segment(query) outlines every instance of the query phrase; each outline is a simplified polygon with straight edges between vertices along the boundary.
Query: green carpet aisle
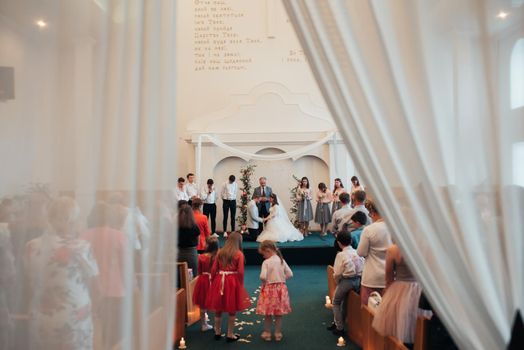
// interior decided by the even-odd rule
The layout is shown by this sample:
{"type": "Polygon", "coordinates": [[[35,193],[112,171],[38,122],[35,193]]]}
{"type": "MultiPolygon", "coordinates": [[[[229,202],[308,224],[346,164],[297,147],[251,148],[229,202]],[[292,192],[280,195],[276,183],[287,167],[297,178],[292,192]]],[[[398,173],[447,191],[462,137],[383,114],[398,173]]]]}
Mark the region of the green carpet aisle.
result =
{"type": "MultiPolygon", "coordinates": [[[[263,323],[262,316],[256,315],[253,309],[249,315],[245,312],[237,314],[237,322],[242,324],[236,328],[236,333],[240,333],[243,339],[250,342],[241,341],[234,343],[226,343],[225,339],[218,341],[213,340],[213,331],[201,332],[199,323],[188,328],[186,332],[186,342],[189,350],[194,349],[270,349],[338,349],[355,350],[360,348],[350,342],[344,347],[336,347],[337,337],[325,329],[333,320],[332,311],[324,307],[325,296],[327,292],[326,266],[291,266],[295,276],[288,283],[293,312],[283,318],[283,331],[284,337],[281,342],[265,342],[260,338],[260,334],[263,330],[263,323]]],[[[259,278],[260,266],[246,266],[245,286],[251,297],[258,296],[255,291],[260,285],[259,278]]],[[[225,318],[223,324],[223,333],[227,326],[225,318]]],[[[251,307],[256,308],[256,299],[251,307]]],[[[213,322],[213,317],[210,313],[211,323],[213,322]]]]}

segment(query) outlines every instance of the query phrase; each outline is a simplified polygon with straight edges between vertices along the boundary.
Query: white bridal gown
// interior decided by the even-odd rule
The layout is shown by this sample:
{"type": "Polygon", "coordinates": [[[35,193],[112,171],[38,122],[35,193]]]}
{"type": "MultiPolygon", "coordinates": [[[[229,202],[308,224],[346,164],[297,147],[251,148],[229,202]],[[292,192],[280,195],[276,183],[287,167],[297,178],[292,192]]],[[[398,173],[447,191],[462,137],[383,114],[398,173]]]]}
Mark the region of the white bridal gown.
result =
{"type": "Polygon", "coordinates": [[[284,208],[279,205],[274,205],[270,208],[269,219],[264,225],[264,229],[257,239],[258,243],[267,240],[279,242],[296,241],[303,240],[303,236],[292,224],[284,208]]]}

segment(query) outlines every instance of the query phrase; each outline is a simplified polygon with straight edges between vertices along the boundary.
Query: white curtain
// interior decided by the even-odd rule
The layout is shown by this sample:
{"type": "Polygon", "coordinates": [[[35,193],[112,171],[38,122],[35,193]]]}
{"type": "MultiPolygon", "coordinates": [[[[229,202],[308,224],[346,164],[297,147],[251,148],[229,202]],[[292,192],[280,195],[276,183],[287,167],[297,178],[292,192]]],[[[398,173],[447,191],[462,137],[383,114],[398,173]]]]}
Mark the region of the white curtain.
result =
{"type": "Polygon", "coordinates": [[[440,316],[461,349],[504,349],[510,338],[513,319],[517,310],[524,310],[524,228],[523,217],[524,201],[523,188],[513,184],[512,169],[520,164],[512,163],[511,145],[524,139],[522,125],[523,109],[510,111],[508,88],[501,86],[507,77],[500,77],[509,64],[499,44],[511,33],[522,32],[522,2],[509,1],[495,2],[477,0],[411,1],[354,0],[340,1],[291,0],[284,3],[326,101],[356,165],[383,212],[393,235],[440,316]],[[497,12],[505,8],[510,13],[506,19],[497,18],[497,12]]]}
{"type": "Polygon", "coordinates": [[[14,79],[14,95],[0,100],[1,218],[0,258],[11,265],[12,270],[2,264],[0,295],[0,348],[5,349],[112,349],[171,349],[175,258],[175,234],[171,220],[173,205],[169,190],[174,186],[176,157],[175,107],[175,2],[159,0],[26,1],[8,0],[0,2],[0,66],[9,67],[14,79]],[[86,247],[88,227],[97,228],[91,239],[97,241],[86,247]],[[72,197],[79,210],[68,199],[56,199],[63,196],[72,197]],[[111,225],[100,218],[110,216],[111,225]],[[101,230],[108,225],[113,231],[101,230]]]}

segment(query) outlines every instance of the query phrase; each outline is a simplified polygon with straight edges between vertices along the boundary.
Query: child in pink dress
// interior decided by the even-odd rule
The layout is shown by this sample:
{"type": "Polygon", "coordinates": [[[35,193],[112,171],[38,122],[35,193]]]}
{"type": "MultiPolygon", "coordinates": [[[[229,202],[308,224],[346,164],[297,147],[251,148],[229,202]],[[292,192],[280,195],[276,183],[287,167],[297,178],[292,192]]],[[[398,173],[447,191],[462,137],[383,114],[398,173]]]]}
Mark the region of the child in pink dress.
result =
{"type": "Polygon", "coordinates": [[[283,338],[282,331],[282,316],[291,312],[288,290],[285,281],[293,276],[293,273],[283,258],[281,253],[274,242],[265,240],[260,244],[259,251],[265,259],[262,265],[260,278],[263,283],[260,294],[256,311],[257,314],[264,315],[264,330],[260,337],[267,341],[271,341],[271,326],[274,316],[275,326],[275,340],[279,341],[283,338]]]}
{"type": "Polygon", "coordinates": [[[201,330],[204,332],[213,328],[212,326],[207,323],[206,314],[206,310],[208,309],[207,298],[211,284],[211,271],[219,246],[217,238],[211,236],[206,239],[205,253],[198,255],[198,278],[193,293],[193,302],[200,307],[201,319],[201,330]]]}

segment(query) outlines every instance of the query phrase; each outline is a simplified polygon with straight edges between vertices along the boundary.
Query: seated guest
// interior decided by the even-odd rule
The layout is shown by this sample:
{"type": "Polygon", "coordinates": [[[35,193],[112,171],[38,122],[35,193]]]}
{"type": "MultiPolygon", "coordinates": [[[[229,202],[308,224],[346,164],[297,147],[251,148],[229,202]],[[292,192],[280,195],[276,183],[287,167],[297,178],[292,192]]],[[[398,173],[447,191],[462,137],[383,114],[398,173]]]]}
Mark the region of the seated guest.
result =
{"type": "Polygon", "coordinates": [[[378,210],[372,201],[367,201],[366,206],[373,223],[365,228],[362,233],[360,241],[357,250],[357,254],[362,257],[366,258],[362,275],[361,290],[361,303],[366,306],[370,294],[375,291],[382,295],[385,285],[385,258],[387,249],[391,244],[391,239],[389,230],[378,210]]]}
{"type": "Polygon", "coordinates": [[[378,333],[384,336],[392,336],[409,345],[414,343],[416,328],[416,321],[418,314],[418,305],[422,289],[409,269],[397,245],[393,244],[387,249],[386,258],[386,290],[382,300],[376,311],[372,325],[378,333]]]}
{"type": "Polygon", "coordinates": [[[332,225],[332,232],[337,232],[342,229],[342,225],[343,221],[350,212],[353,212],[353,209],[349,205],[350,199],[349,194],[344,192],[339,195],[338,198],[340,202],[340,208],[334,212],[332,216],[331,227],[332,225]]]}
{"type": "Polygon", "coordinates": [[[349,223],[354,213],[359,212],[363,212],[366,216],[366,225],[371,224],[371,220],[368,215],[368,211],[365,206],[366,196],[366,192],[359,190],[352,193],[351,196],[352,210],[347,212],[341,220],[340,226],[346,223],[349,223]]]}
{"type": "Polygon", "coordinates": [[[194,197],[191,204],[196,223],[199,228],[200,234],[199,241],[197,246],[197,250],[200,253],[204,252],[206,245],[206,239],[212,234],[209,227],[208,220],[207,216],[202,213],[202,201],[200,198],[194,197]]]}
{"type": "Polygon", "coordinates": [[[350,226],[351,230],[350,229],[352,240],[352,248],[357,249],[363,229],[366,224],[367,220],[367,216],[364,212],[358,211],[356,212],[355,212],[351,218],[351,222],[349,226],[350,226]]]}
{"type": "Polygon", "coordinates": [[[334,266],[334,279],[337,284],[334,295],[333,302],[334,323],[327,329],[333,331],[334,335],[344,336],[344,321],[345,317],[344,312],[345,309],[342,304],[351,290],[359,291],[360,285],[360,280],[364,262],[363,258],[359,257],[354,249],[351,245],[351,236],[349,232],[342,232],[337,235],[336,240],[341,250],[336,256],[334,266]]]}

